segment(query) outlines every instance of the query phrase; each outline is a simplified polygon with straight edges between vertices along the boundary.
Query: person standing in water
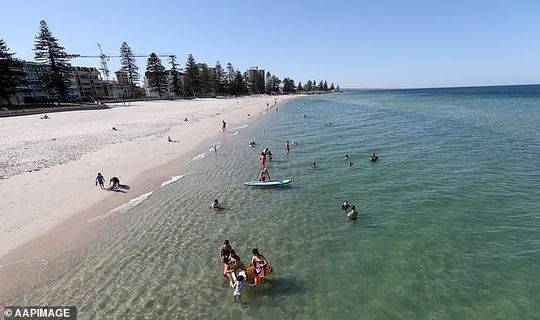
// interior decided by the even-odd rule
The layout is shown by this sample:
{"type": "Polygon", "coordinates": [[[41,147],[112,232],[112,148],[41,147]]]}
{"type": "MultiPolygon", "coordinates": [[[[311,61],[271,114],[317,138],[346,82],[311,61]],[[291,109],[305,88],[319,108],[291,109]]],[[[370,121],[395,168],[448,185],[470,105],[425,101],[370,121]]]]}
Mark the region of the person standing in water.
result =
{"type": "Polygon", "coordinates": [[[231,253],[231,251],[233,251],[232,247],[230,245],[229,240],[225,240],[223,244],[221,245],[219,249],[220,259],[223,263],[225,263],[225,259],[228,259],[231,253]]]}
{"type": "Polygon", "coordinates": [[[98,173],[96,178],[95,181],[95,183],[96,187],[99,183],[100,188],[103,189],[104,189],[104,179],[105,181],[104,177],[100,174],[102,173],[98,173]]]}
{"type": "Polygon", "coordinates": [[[268,180],[270,183],[271,179],[271,178],[267,169],[268,168],[264,168],[260,173],[258,179],[259,182],[266,182],[268,180]]]}
{"type": "Polygon", "coordinates": [[[254,268],[255,268],[255,272],[257,276],[255,280],[256,285],[258,282],[258,278],[262,278],[266,276],[265,268],[268,263],[265,257],[261,254],[257,248],[253,248],[252,250],[252,254],[253,254],[251,262],[254,268]]]}
{"type": "Polygon", "coordinates": [[[215,155],[217,155],[217,145],[214,144],[213,149],[215,155]]]}
{"type": "Polygon", "coordinates": [[[263,151],[262,151],[259,157],[259,162],[261,170],[262,169],[265,167],[266,159],[266,153],[263,151]]]}
{"type": "Polygon", "coordinates": [[[222,121],[222,131],[225,132],[226,132],[226,127],[227,123],[223,120],[222,121]]]}
{"type": "Polygon", "coordinates": [[[288,154],[290,151],[290,144],[288,140],[286,142],[286,150],[288,154]]]}

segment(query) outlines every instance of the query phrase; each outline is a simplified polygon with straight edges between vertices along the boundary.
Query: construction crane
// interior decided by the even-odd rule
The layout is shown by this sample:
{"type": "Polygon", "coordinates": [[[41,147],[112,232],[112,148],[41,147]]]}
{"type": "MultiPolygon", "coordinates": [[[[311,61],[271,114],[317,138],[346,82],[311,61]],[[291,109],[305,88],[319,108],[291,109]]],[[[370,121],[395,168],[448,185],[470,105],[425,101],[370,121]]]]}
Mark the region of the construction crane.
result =
{"type": "MultiPolygon", "coordinates": [[[[74,59],[79,58],[100,58],[101,67],[99,69],[103,74],[106,81],[108,82],[110,73],[108,66],[108,62],[109,62],[111,57],[117,58],[121,58],[121,55],[104,54],[102,49],[101,44],[97,43],[100,53],[99,55],[94,55],[72,54],[67,54],[68,58],[74,59]]],[[[162,57],[169,57],[174,62],[176,55],[168,53],[165,54],[157,54],[157,56],[162,57]]],[[[151,54],[138,53],[133,55],[135,57],[147,57],[151,54]]]]}

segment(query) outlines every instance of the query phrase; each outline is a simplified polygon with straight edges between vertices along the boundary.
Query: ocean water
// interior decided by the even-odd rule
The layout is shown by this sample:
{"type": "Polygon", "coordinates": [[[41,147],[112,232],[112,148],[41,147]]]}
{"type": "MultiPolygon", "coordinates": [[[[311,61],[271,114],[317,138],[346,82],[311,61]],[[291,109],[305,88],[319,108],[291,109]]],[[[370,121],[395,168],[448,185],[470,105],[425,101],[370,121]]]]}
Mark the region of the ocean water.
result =
{"type": "Polygon", "coordinates": [[[85,259],[56,281],[25,294],[17,301],[21,304],[78,305],[80,319],[526,319],[540,319],[540,86],[371,91],[360,91],[304,97],[283,103],[277,111],[269,111],[255,123],[220,138],[217,157],[207,150],[205,157],[196,157],[185,170],[132,209],[114,212],[106,216],[107,226],[96,241],[90,244],[85,259]],[[228,238],[241,258],[248,263],[252,247],[258,247],[276,270],[266,284],[244,290],[244,306],[233,303],[232,290],[223,284],[217,250],[223,240],[228,238]],[[257,178],[259,151],[266,145],[274,152],[275,161],[268,166],[272,177],[294,179],[289,188],[265,190],[247,188],[241,183],[257,178]],[[359,207],[358,223],[348,223],[339,205],[344,199],[359,207]],[[226,210],[216,212],[208,208],[213,198],[218,198],[226,210]],[[287,155],[284,141],[293,139],[299,142],[287,155]],[[379,163],[368,162],[372,151],[379,155],[379,163]],[[258,143],[257,149],[247,146],[252,139],[258,143]],[[313,161],[318,163],[318,169],[310,168],[313,161]]]}

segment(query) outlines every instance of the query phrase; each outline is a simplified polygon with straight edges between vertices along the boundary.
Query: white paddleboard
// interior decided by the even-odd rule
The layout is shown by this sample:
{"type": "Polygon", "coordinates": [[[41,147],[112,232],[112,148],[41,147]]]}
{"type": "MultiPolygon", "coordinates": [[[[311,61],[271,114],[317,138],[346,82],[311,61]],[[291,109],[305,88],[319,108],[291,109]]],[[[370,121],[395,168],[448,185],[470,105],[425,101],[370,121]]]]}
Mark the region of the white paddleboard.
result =
{"type": "Polygon", "coordinates": [[[292,180],[288,179],[281,179],[277,180],[273,180],[264,182],[256,181],[252,181],[244,183],[244,185],[248,186],[257,187],[274,187],[281,186],[289,184],[292,180]]]}

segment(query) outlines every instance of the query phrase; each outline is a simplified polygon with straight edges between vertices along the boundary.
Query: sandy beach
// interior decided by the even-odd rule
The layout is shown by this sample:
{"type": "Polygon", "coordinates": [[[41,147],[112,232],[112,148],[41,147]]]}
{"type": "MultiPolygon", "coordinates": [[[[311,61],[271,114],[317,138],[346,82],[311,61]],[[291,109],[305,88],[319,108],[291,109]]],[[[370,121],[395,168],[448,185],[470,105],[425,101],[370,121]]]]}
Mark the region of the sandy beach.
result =
{"type": "Polygon", "coordinates": [[[267,109],[267,102],[272,106],[274,98],[282,101],[291,97],[256,96],[235,99],[203,99],[170,101],[136,102],[127,107],[120,104],[106,110],[80,111],[49,114],[50,119],[40,119],[40,115],[0,119],[0,151],[0,259],[2,267],[12,263],[22,256],[8,252],[54,229],[79,213],[86,212],[85,218],[89,229],[96,219],[112,210],[128,203],[135,204],[137,198],[142,197],[168,180],[173,181],[182,177],[181,164],[192,160],[191,153],[206,140],[210,149],[214,145],[209,139],[222,135],[221,120],[228,122],[228,134],[234,134],[234,128],[249,122],[267,109]],[[101,172],[105,177],[107,186],[111,177],[117,176],[122,184],[130,186],[125,192],[102,191],[94,183],[97,172],[101,172]],[[175,142],[168,142],[169,135],[175,142]],[[174,167],[167,165],[176,161],[174,167]]]}

